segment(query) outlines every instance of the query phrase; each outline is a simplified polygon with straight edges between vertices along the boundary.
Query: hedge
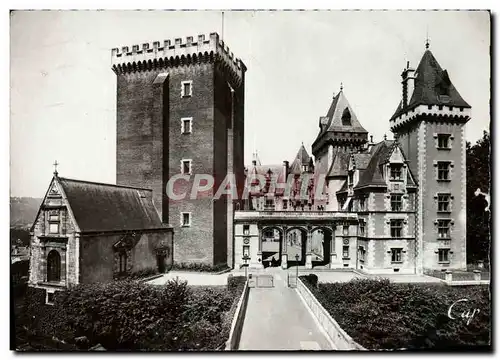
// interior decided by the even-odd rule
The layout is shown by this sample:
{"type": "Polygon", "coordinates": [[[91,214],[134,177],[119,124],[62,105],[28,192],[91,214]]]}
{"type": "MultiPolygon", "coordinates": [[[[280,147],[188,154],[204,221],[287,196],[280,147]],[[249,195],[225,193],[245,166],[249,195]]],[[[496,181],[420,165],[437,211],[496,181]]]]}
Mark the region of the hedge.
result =
{"type": "Polygon", "coordinates": [[[227,264],[221,264],[211,265],[200,263],[174,263],[171,269],[172,270],[192,271],[201,272],[219,272],[230,268],[228,266],[227,264]]]}
{"type": "Polygon", "coordinates": [[[239,299],[238,286],[233,290],[224,287],[216,288],[199,288],[191,289],[186,282],[175,280],[168,281],[164,286],[153,286],[134,281],[122,281],[105,284],[80,285],[66,291],[56,292],[54,306],[40,305],[45,299],[43,290],[30,288],[26,301],[27,307],[25,319],[28,327],[32,333],[55,337],[69,343],[74,343],[76,338],[84,336],[88,339],[89,346],[100,344],[108,350],[144,350],[149,351],[184,350],[212,350],[222,348],[227,338],[220,335],[225,334],[226,317],[233,305],[239,299]]]}
{"type": "Polygon", "coordinates": [[[308,282],[308,277],[302,276],[301,278],[318,300],[346,332],[358,343],[368,349],[449,349],[474,346],[486,346],[490,344],[491,321],[489,288],[485,286],[450,287],[443,285],[433,285],[392,283],[385,279],[372,280],[366,279],[354,279],[346,283],[319,283],[317,287],[308,282]],[[466,319],[461,318],[461,314],[470,309],[481,309],[468,323],[466,319]],[[453,306],[453,320],[448,317],[449,307],[457,301],[466,298],[469,302],[460,302],[453,306]]]}

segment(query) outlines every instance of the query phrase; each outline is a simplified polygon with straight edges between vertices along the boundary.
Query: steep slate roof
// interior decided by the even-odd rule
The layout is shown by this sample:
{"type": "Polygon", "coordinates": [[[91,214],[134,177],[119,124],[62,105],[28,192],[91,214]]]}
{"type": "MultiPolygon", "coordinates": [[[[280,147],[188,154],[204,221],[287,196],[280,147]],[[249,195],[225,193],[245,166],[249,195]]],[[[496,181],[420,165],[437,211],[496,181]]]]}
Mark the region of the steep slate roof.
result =
{"type": "Polygon", "coordinates": [[[163,224],[153,204],[151,190],[76,180],[64,178],[57,178],[66,196],[76,221],[82,232],[120,231],[170,228],[163,224]]]}
{"type": "Polygon", "coordinates": [[[357,118],[357,117],[349,103],[342,89],[334,98],[326,116],[327,116],[329,120],[325,128],[324,132],[329,131],[356,132],[367,132],[362,126],[357,118]],[[349,112],[351,117],[351,125],[342,125],[342,116],[347,108],[349,112]]]}
{"type": "Polygon", "coordinates": [[[354,153],[356,154],[352,154],[352,155],[356,169],[361,170],[365,169],[368,165],[371,158],[371,155],[368,153],[354,153]]]}
{"type": "Polygon", "coordinates": [[[346,177],[349,164],[350,154],[344,152],[337,149],[333,155],[333,159],[332,164],[327,174],[327,177],[341,176],[346,177]]]}
{"type": "MultiPolygon", "coordinates": [[[[386,182],[383,177],[381,166],[388,162],[397,144],[394,140],[384,140],[379,143],[374,145],[369,153],[365,154],[354,154],[357,155],[369,155],[363,159],[366,161],[369,157],[369,161],[365,169],[360,171],[360,178],[355,188],[370,185],[375,185],[386,186],[386,182]]],[[[408,168],[407,175],[407,186],[414,186],[415,184],[408,168]]],[[[400,147],[399,148],[405,158],[405,155],[400,147]]]]}
{"type": "Polygon", "coordinates": [[[399,116],[403,112],[413,108],[419,105],[439,105],[459,107],[470,108],[470,106],[461,96],[450,80],[449,76],[447,71],[442,69],[430,50],[427,49],[424,54],[415,72],[415,84],[413,93],[408,105],[404,109],[401,102],[392,118],[399,116]]]}
{"type": "Polygon", "coordinates": [[[312,159],[307,152],[303,144],[302,144],[295,158],[290,167],[290,172],[294,174],[299,175],[302,173],[302,166],[305,165],[310,165],[312,159]]]}
{"type": "MultiPolygon", "coordinates": [[[[286,183],[286,176],[284,166],[283,164],[279,165],[261,165],[253,166],[255,165],[248,166],[247,177],[247,183],[252,179],[252,175],[262,175],[267,177],[270,171],[273,178],[277,178],[277,182],[282,183],[286,183]]],[[[278,195],[284,193],[284,188],[276,188],[274,194],[278,195]]],[[[250,192],[253,194],[256,192],[250,192]]]]}

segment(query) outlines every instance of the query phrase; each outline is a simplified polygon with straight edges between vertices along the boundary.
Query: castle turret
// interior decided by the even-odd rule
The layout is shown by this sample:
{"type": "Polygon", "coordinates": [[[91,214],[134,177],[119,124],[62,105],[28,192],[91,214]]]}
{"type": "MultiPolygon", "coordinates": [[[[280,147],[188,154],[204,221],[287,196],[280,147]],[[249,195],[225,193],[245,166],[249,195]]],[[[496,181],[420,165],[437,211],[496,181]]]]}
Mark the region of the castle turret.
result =
{"type": "Polygon", "coordinates": [[[341,86],[340,92],[334,97],[326,116],[320,117],[319,125],[320,131],[312,146],[312,151],[316,161],[316,172],[326,176],[326,185],[328,188],[328,201],[326,209],[336,211],[339,209],[336,197],[336,192],[340,189],[347,178],[347,171],[350,154],[361,149],[367,141],[368,132],[362,126],[347,99],[341,86]]]}
{"type": "Polygon", "coordinates": [[[403,79],[402,98],[395,113],[390,120],[390,125],[395,137],[406,155],[408,164],[413,174],[417,174],[418,191],[417,198],[416,243],[417,272],[421,273],[426,269],[466,269],[466,175],[465,152],[465,125],[470,118],[470,106],[461,96],[452,83],[447,71],[443,70],[428,47],[429,43],[414,74],[408,64],[402,75],[403,79]]]}

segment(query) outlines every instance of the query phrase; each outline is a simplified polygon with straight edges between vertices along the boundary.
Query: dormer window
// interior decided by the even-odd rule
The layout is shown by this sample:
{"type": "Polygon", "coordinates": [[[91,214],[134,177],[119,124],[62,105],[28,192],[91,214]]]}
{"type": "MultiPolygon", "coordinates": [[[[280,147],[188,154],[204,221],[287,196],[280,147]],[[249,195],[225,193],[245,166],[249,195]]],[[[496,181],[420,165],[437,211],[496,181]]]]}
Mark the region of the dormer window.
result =
{"type": "Polygon", "coordinates": [[[398,181],[402,180],[402,165],[400,164],[390,164],[390,180],[394,181],[398,181]]]}
{"type": "Polygon", "coordinates": [[[344,112],[343,112],[341,120],[342,120],[342,125],[346,126],[350,126],[351,124],[351,114],[348,108],[345,108],[344,112]]]}

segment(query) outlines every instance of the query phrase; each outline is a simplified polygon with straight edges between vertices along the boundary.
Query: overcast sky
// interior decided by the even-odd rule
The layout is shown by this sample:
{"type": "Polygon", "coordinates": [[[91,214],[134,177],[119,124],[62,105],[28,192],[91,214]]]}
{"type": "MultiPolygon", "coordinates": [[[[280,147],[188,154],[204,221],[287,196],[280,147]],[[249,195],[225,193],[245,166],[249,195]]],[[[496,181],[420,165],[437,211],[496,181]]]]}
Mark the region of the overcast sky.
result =
{"type": "MultiPolygon", "coordinates": [[[[401,95],[400,73],[408,60],[416,67],[425,49],[425,38],[428,31],[432,51],[441,66],[448,70],[451,80],[462,96],[472,107],[472,119],[466,127],[467,140],[474,142],[489,128],[490,70],[490,26],[488,12],[417,11],[413,12],[339,11],[241,12],[224,12],[224,39],[229,49],[247,65],[245,111],[245,163],[250,163],[255,143],[261,162],[271,164],[294,159],[302,141],[309,152],[318,132],[319,116],[325,116],[333,97],[343,81],[345,93],[359,120],[376,141],[381,140],[385,132],[390,139],[389,119],[398,105],[401,95]]],[[[11,195],[43,197],[52,175],[52,163],[58,159],[60,176],[111,183],[115,183],[116,137],[116,77],[110,68],[110,48],[150,42],[222,31],[220,12],[126,11],[35,11],[11,13],[11,195]]]]}

